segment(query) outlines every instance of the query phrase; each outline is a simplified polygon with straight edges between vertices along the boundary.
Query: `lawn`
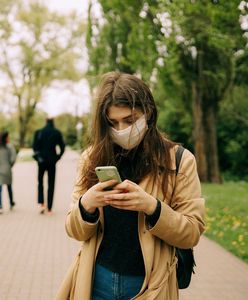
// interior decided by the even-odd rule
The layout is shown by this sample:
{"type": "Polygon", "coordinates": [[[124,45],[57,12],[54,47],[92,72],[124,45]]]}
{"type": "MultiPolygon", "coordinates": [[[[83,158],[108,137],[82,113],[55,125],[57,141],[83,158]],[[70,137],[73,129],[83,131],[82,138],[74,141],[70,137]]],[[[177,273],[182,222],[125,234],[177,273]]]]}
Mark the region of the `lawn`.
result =
{"type": "Polygon", "coordinates": [[[17,161],[19,162],[23,162],[30,161],[34,160],[32,156],[33,154],[33,150],[30,148],[22,148],[18,153],[17,157],[17,161]]]}
{"type": "Polygon", "coordinates": [[[248,182],[227,182],[221,185],[213,184],[202,184],[202,192],[206,202],[206,230],[205,235],[211,239],[216,241],[225,248],[240,258],[248,263],[248,182]]]}

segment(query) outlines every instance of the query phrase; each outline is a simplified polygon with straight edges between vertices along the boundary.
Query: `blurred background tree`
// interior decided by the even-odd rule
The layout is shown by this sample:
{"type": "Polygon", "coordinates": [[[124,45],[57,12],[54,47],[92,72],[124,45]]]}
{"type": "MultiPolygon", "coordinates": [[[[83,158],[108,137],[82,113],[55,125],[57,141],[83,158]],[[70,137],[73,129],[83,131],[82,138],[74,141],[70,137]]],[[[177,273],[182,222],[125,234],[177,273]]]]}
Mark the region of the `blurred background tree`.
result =
{"type": "Polygon", "coordinates": [[[61,15],[49,11],[47,7],[36,1],[24,2],[16,0],[17,1],[3,1],[0,11],[1,16],[0,18],[2,25],[0,33],[0,71],[5,81],[4,97],[8,97],[8,104],[14,106],[17,112],[19,143],[20,147],[24,147],[31,122],[35,114],[37,105],[42,99],[44,91],[52,85],[56,80],[79,81],[83,75],[78,67],[78,63],[82,56],[83,39],[84,25],[74,12],[70,15],[61,15]]]}
{"type": "MultiPolygon", "coordinates": [[[[145,80],[153,91],[159,112],[158,127],[174,140],[181,143],[196,154],[199,174],[202,181],[221,182],[222,177],[230,179],[248,178],[247,146],[248,146],[247,124],[248,114],[247,108],[248,84],[248,54],[247,50],[248,30],[247,14],[248,10],[248,2],[239,0],[227,1],[168,0],[128,1],[109,0],[89,1],[87,29],[80,18],[74,14],[64,16],[51,12],[40,1],[36,1],[0,0],[0,105],[0,129],[5,128],[10,130],[15,141],[20,145],[31,145],[34,130],[44,125],[46,115],[37,108],[48,88],[61,81],[69,83],[78,82],[84,75],[78,66],[80,60],[85,53],[83,49],[86,43],[89,57],[87,77],[93,93],[101,75],[107,71],[116,70],[135,74],[145,80]],[[101,13],[95,14],[95,7],[98,3],[101,13]],[[86,41],[83,33],[87,33],[86,41]]],[[[80,116],[77,112],[72,115],[65,113],[55,117],[55,124],[61,128],[67,144],[76,147],[85,147],[90,134],[91,113],[80,116]]]]}
{"type": "MultiPolygon", "coordinates": [[[[234,170],[241,168],[240,160],[234,157],[248,156],[242,145],[247,145],[247,135],[243,134],[247,129],[247,122],[242,122],[241,131],[238,136],[231,135],[228,128],[231,124],[225,114],[228,109],[237,113],[231,117],[234,132],[240,122],[238,119],[246,120],[246,111],[241,109],[243,102],[247,103],[247,98],[240,102],[241,95],[245,96],[247,89],[247,36],[245,22],[248,6],[246,1],[235,0],[231,1],[212,1],[208,0],[198,1],[179,0],[169,1],[127,1],[99,0],[102,10],[102,16],[97,18],[94,14],[92,5],[89,6],[87,40],[90,61],[88,74],[93,78],[107,71],[117,70],[134,73],[146,80],[152,89],[160,112],[159,125],[173,140],[180,142],[193,151],[197,160],[199,175],[202,181],[221,182],[219,167],[221,162],[221,170],[226,171],[230,166],[234,170]]],[[[247,168],[243,173],[248,174],[247,168]]],[[[93,87],[97,81],[93,80],[93,87]]]]}

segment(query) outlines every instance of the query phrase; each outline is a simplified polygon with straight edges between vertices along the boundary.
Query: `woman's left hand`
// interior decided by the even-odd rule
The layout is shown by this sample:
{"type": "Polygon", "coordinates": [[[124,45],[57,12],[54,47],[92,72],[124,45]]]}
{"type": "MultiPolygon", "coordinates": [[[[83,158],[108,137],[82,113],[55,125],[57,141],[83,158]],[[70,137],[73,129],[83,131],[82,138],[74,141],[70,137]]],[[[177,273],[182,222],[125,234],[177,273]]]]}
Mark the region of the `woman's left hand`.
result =
{"type": "Polygon", "coordinates": [[[119,209],[137,211],[141,211],[149,215],[153,214],[156,208],[157,204],[157,199],[152,196],[144,191],[140,186],[129,180],[126,180],[121,183],[115,186],[115,189],[123,190],[123,193],[105,195],[106,203],[114,207],[119,209]]]}

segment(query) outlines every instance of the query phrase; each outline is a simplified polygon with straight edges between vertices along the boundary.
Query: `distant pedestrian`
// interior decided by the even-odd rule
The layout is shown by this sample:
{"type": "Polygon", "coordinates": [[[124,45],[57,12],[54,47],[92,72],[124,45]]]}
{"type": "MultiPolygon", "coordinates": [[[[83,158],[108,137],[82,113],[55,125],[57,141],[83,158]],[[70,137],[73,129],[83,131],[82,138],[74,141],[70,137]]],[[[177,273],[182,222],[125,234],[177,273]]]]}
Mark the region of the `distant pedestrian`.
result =
{"type": "Polygon", "coordinates": [[[65,149],[65,146],[62,135],[60,131],[54,127],[53,119],[47,119],[46,126],[36,131],[34,135],[33,145],[34,157],[38,164],[38,203],[40,207],[40,213],[44,213],[45,211],[44,195],[43,178],[46,170],[48,174],[48,182],[47,205],[47,210],[51,215],[52,209],[54,192],[55,180],[56,168],[56,164],[63,154],[65,149]]]}
{"type": "Polygon", "coordinates": [[[16,160],[16,152],[14,147],[10,142],[9,135],[10,134],[6,131],[0,133],[0,213],[4,212],[3,211],[2,204],[2,187],[5,183],[7,186],[10,204],[10,209],[14,208],[15,202],[13,201],[12,180],[12,168],[16,160]]]}

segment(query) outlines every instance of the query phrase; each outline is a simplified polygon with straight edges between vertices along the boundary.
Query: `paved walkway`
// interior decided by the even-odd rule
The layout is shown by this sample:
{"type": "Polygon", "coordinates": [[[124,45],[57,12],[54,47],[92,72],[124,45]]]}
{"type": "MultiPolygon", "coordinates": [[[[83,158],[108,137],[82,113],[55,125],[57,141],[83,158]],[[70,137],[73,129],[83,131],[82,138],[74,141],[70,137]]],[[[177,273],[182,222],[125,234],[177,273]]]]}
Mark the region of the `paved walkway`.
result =
{"type": "MultiPolygon", "coordinates": [[[[38,214],[36,203],[36,180],[37,170],[35,162],[17,163],[14,167],[14,194],[17,205],[13,212],[8,211],[8,202],[6,190],[3,191],[4,201],[4,214],[0,216],[0,300],[53,300],[57,289],[63,277],[79,246],[78,242],[67,237],[64,228],[65,215],[70,202],[70,195],[74,181],[78,155],[74,152],[66,152],[62,160],[58,163],[54,204],[54,212],[52,216],[38,214]]],[[[243,300],[248,299],[248,266],[206,238],[202,238],[200,243],[195,250],[197,265],[196,273],[193,277],[191,287],[184,291],[180,291],[180,300],[243,300]]]]}

